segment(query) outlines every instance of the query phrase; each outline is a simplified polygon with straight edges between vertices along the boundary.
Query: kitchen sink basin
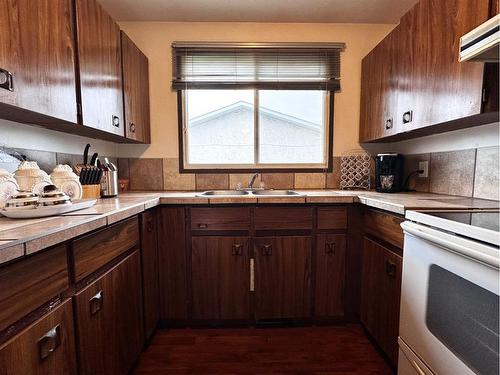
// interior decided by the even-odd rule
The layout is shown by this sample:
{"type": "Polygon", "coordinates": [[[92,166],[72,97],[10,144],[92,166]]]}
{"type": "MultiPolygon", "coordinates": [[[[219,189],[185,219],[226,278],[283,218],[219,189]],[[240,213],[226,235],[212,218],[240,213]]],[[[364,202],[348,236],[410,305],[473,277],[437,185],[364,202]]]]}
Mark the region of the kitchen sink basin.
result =
{"type": "Polygon", "coordinates": [[[204,196],[202,197],[213,196],[245,196],[251,194],[247,191],[239,190],[214,190],[210,191],[206,191],[202,193],[198,194],[198,196],[204,196]]]}
{"type": "Polygon", "coordinates": [[[304,194],[302,194],[292,190],[277,190],[270,189],[266,190],[256,190],[252,192],[254,195],[261,196],[300,196],[304,194]]]}
{"type": "Polygon", "coordinates": [[[269,196],[277,197],[290,196],[301,196],[305,195],[292,190],[281,190],[266,189],[262,190],[216,190],[206,191],[196,195],[202,197],[228,197],[235,196],[233,197],[244,196],[258,196],[262,197],[269,196]]]}

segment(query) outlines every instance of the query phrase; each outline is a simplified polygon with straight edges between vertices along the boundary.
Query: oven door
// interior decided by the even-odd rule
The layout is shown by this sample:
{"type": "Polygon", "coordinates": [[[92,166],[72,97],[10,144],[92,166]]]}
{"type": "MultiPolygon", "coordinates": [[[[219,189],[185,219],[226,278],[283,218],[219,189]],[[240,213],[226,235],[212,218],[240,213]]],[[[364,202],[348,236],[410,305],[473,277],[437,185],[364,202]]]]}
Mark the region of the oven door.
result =
{"type": "Polygon", "coordinates": [[[499,375],[499,252],[497,248],[441,231],[406,221],[402,225],[405,232],[400,323],[400,337],[433,373],[442,375],[471,374],[499,375]]]}

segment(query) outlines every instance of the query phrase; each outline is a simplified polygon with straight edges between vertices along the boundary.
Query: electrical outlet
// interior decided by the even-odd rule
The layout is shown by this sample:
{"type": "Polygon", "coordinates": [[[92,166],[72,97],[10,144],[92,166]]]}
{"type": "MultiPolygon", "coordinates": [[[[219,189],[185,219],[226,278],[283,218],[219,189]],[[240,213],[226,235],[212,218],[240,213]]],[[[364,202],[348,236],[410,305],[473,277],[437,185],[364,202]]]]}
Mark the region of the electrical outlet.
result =
{"type": "Polygon", "coordinates": [[[423,178],[428,178],[428,172],[429,162],[427,161],[420,161],[418,167],[418,169],[423,171],[422,173],[418,173],[418,177],[423,178]]]}

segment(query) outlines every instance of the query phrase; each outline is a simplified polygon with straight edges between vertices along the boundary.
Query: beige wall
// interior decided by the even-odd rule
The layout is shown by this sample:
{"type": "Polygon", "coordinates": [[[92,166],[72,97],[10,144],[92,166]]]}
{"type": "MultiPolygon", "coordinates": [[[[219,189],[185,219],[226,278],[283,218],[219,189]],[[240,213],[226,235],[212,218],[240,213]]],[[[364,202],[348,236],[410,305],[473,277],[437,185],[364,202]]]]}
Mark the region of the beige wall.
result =
{"type": "Polygon", "coordinates": [[[346,42],[346,49],[341,56],[342,91],[335,98],[335,107],[334,154],[339,155],[347,150],[359,147],[358,141],[361,59],[392,29],[395,25],[343,24],[283,24],[261,23],[173,23],[151,22],[126,22],[119,25],[149,58],[152,141],[151,146],[131,145],[117,145],[118,156],[131,157],[178,157],[177,126],[177,109],[176,94],[170,89],[171,77],[171,41],[239,41],[264,42],[346,42]]]}

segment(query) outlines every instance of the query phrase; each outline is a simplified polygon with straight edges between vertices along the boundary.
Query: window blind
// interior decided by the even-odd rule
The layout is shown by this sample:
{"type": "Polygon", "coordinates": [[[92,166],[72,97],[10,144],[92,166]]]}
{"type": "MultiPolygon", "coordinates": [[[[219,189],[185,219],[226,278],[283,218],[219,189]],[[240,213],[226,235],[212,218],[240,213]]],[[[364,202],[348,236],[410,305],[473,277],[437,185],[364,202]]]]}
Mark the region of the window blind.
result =
{"type": "Polygon", "coordinates": [[[319,90],[336,91],[340,89],[340,54],[345,48],[345,43],[207,43],[188,43],[174,42],[172,46],[172,69],[173,73],[172,86],[174,90],[197,89],[241,89],[245,88],[277,90],[281,89],[294,90],[319,90]]]}

